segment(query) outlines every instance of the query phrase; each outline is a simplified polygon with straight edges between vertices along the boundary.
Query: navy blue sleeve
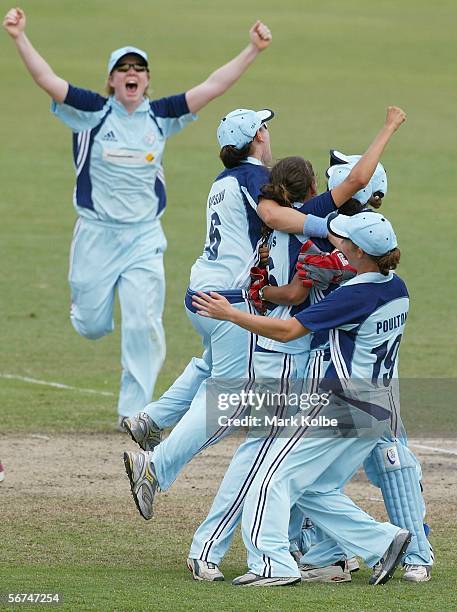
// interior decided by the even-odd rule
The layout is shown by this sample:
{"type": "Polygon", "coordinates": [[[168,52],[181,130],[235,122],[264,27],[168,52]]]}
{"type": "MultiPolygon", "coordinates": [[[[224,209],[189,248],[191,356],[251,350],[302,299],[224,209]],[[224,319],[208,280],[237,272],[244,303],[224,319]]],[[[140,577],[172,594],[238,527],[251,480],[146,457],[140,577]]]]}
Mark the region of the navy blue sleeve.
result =
{"type": "Polygon", "coordinates": [[[366,319],[373,311],[374,306],[368,298],[366,288],[359,285],[346,286],[348,287],[343,286],[333,291],[320,302],[310,306],[294,316],[305,327],[313,332],[332,329],[345,325],[352,324],[357,325],[366,319]]]}
{"type": "Polygon", "coordinates": [[[108,99],[95,92],[73,86],[74,85],[69,84],[69,88],[64,103],[69,106],[78,110],[85,111],[94,112],[102,110],[108,99]]]}
{"type": "Polygon", "coordinates": [[[330,191],[325,192],[316,196],[315,196],[306,202],[299,208],[297,210],[302,213],[308,214],[312,214],[316,216],[324,218],[329,214],[336,211],[338,209],[335,205],[330,191]]]}
{"type": "Polygon", "coordinates": [[[155,116],[160,117],[171,117],[176,118],[190,113],[190,111],[186,99],[186,94],[184,93],[162,98],[150,102],[150,107],[155,116]]]}

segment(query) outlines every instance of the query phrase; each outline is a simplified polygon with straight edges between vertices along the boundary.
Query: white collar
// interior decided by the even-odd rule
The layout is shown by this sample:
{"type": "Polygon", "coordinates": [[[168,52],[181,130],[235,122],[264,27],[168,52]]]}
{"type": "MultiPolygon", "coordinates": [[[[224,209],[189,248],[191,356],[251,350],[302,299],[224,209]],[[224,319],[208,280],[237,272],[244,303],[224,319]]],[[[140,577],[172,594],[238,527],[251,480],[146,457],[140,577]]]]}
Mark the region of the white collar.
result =
{"type": "Polygon", "coordinates": [[[245,161],[244,159],[242,163],[249,163],[251,164],[263,166],[263,163],[258,159],[254,157],[248,156],[245,161]]]}
{"type": "Polygon", "coordinates": [[[133,112],[134,113],[129,113],[123,104],[116,99],[113,94],[110,98],[112,107],[120,114],[128,115],[132,115],[138,112],[148,112],[150,103],[149,98],[144,97],[142,102],[139,105],[133,112]]]}
{"type": "Polygon", "coordinates": [[[386,276],[378,272],[368,272],[359,274],[354,277],[346,282],[343,286],[358,284],[367,283],[381,283],[390,281],[393,277],[393,273],[391,272],[386,276]]]}

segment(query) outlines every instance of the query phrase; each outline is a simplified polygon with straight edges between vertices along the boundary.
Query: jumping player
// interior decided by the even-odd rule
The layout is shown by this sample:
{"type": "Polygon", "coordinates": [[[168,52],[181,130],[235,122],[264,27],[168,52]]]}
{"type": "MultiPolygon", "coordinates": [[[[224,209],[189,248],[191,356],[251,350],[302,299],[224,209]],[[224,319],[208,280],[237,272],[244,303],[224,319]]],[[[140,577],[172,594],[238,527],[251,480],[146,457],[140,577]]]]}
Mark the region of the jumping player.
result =
{"type": "Polygon", "coordinates": [[[107,74],[107,97],[76,87],[58,76],[34,48],[25,34],[26,18],[22,10],[16,7],[8,12],[3,23],[28,71],[38,86],[52,97],[52,112],[73,131],[73,156],[77,175],[74,204],[78,217],[74,230],[70,261],[69,280],[71,291],[71,322],[77,333],[89,339],[97,339],[113,331],[113,308],[116,290],[119,296],[122,322],[122,372],[118,405],[118,426],[122,429],[124,417],[138,413],[151,399],[156,379],[165,357],[165,337],[162,321],[165,293],[163,259],[166,243],[160,220],[166,205],[165,177],[162,162],[166,141],[196,118],[194,114],[230,88],[271,41],[271,31],[258,20],[249,31],[250,43],[238,56],[211,74],[206,80],[181,94],[154,100],[148,98],[149,68],[147,52],[135,47],[124,47],[114,50],[109,59],[107,74]]]}

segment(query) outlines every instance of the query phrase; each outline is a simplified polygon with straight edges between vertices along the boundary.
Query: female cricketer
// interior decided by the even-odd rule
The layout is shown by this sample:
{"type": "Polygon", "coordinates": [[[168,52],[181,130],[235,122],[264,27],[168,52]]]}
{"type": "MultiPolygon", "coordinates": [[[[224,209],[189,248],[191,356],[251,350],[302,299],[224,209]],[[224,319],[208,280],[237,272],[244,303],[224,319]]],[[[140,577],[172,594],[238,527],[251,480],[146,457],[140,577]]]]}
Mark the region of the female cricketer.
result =
{"type": "Polygon", "coordinates": [[[167,139],[196,118],[194,114],[230,88],[272,40],[268,26],[258,21],[249,30],[250,44],[235,58],[214,72],[203,82],[181,94],[154,100],[148,99],[147,90],[150,83],[147,52],[135,47],[122,47],[112,52],[108,64],[107,97],[76,87],[58,76],[34,48],[25,34],[26,18],[22,9],[14,8],[7,13],[2,25],[15,42],[18,53],[36,84],[52,97],[52,113],[72,129],[76,184],[73,201],[78,217],[74,231],[70,259],[69,280],[71,291],[71,321],[78,334],[90,339],[100,338],[113,330],[113,307],[116,290],[119,296],[122,317],[121,378],[118,406],[119,424],[121,428],[125,417],[139,412],[151,399],[156,379],[165,356],[165,338],[162,320],[165,292],[163,259],[166,243],[160,220],[166,206],[166,191],[162,159],[167,139]]]}
{"type": "MultiPolygon", "coordinates": [[[[203,320],[197,315],[191,300],[196,291],[222,290],[238,309],[247,311],[246,289],[249,285],[251,266],[258,261],[257,248],[261,240],[261,218],[268,226],[284,232],[327,236],[325,217],[368,184],[386,145],[405,118],[404,112],[396,107],[389,107],[384,125],[360,160],[354,166],[345,180],[335,188],[307,201],[301,209],[284,208],[273,200],[261,197],[261,186],[266,183],[268,174],[260,163],[271,155],[268,129],[264,124],[272,111],[257,112],[247,109],[237,109],[223,119],[218,130],[221,157],[226,167],[213,184],[207,200],[207,236],[204,252],[192,268],[190,286],[186,296],[186,311],[193,325],[201,336],[205,351],[202,360],[192,360],[173,386],[156,402],[147,406],[144,413],[127,420],[127,427],[133,438],[147,453],[124,452],[124,461],[136,505],[143,518],[150,519],[153,513],[153,501],[158,485],[162,491],[169,488],[184,465],[197,453],[220,440],[231,431],[231,427],[217,424],[218,412],[208,399],[207,379],[225,381],[230,391],[234,391],[234,383],[253,380],[252,356],[256,338],[229,323],[220,324],[203,320]],[[159,444],[161,428],[179,421],[167,439],[159,444]]],[[[227,416],[234,418],[242,415],[246,405],[235,406],[227,416]]]]}
{"type": "Polygon", "coordinates": [[[369,584],[383,584],[391,578],[411,538],[410,532],[388,523],[378,523],[354,504],[341,490],[390,427],[391,408],[390,383],[397,364],[399,348],[409,308],[409,297],[404,282],[391,272],[398,264],[400,256],[396,236],[389,221],[379,213],[363,212],[350,217],[336,215],[328,221],[329,232],[340,240],[340,249],[358,274],[320,301],[287,320],[265,318],[236,311],[222,296],[200,292],[192,299],[200,315],[233,322],[252,332],[286,343],[311,332],[329,330],[331,361],[320,388],[321,398],[297,427],[291,427],[287,437],[276,440],[264,464],[258,472],[245,500],[242,521],[243,538],[248,551],[248,573],[234,580],[234,585],[255,585],[276,586],[301,581],[300,572],[289,551],[288,527],[291,506],[297,503],[313,522],[341,543],[344,548],[376,568],[369,584]],[[332,422],[329,430],[325,418],[332,422]]]}

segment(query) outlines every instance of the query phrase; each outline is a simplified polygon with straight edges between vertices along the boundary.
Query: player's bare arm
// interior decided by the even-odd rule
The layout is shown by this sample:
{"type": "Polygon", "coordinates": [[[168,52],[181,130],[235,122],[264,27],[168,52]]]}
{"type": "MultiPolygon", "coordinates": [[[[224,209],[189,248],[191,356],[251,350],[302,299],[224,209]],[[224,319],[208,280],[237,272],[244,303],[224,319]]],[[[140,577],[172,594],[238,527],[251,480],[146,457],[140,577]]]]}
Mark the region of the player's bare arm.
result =
{"type": "Polygon", "coordinates": [[[307,298],[311,287],[304,287],[297,273],[295,274],[291,282],[285,285],[279,286],[274,286],[268,285],[263,288],[263,296],[266,301],[279,305],[298,305],[303,303],[307,298]]]}
{"type": "Polygon", "coordinates": [[[258,316],[243,312],[233,307],[226,298],[215,292],[210,292],[210,295],[202,292],[193,295],[193,305],[201,316],[222,320],[229,321],[253,333],[282,342],[288,342],[309,333],[309,330],[304,327],[294,318],[283,320],[275,318],[258,316]]]}
{"type": "Polygon", "coordinates": [[[48,93],[56,102],[60,103],[65,100],[68,90],[68,82],[56,75],[52,69],[35,49],[25,34],[26,20],[25,12],[19,8],[11,8],[5,16],[3,23],[4,28],[14,41],[19,54],[32,77],[39,87],[48,93]]]}
{"type": "Polygon", "coordinates": [[[354,166],[347,178],[339,185],[332,190],[332,195],[335,205],[338,207],[342,205],[358,191],[366,186],[370,180],[373,174],[385,148],[393,135],[406,119],[406,114],[401,108],[394,106],[387,107],[387,114],[385,122],[382,128],[376,136],[362,157],[354,166]]]}
{"type": "Polygon", "coordinates": [[[246,48],[237,56],[229,62],[215,71],[203,82],[187,91],[186,94],[186,101],[191,112],[196,112],[205,106],[212,100],[226,92],[240,77],[247,69],[256,58],[260,52],[267,48],[271,44],[272,36],[268,27],[260,21],[256,21],[249,31],[250,42],[246,48]]]}
{"type": "MultiPolygon", "coordinates": [[[[387,115],[384,125],[361,158],[344,181],[332,190],[332,197],[336,207],[340,207],[359,190],[367,185],[371,178],[386,146],[393,135],[406,119],[406,114],[400,107],[390,106],[387,110],[387,115]]],[[[290,233],[302,233],[304,224],[307,216],[294,209],[281,206],[273,200],[263,198],[259,202],[257,213],[264,223],[270,228],[290,233]]]]}

